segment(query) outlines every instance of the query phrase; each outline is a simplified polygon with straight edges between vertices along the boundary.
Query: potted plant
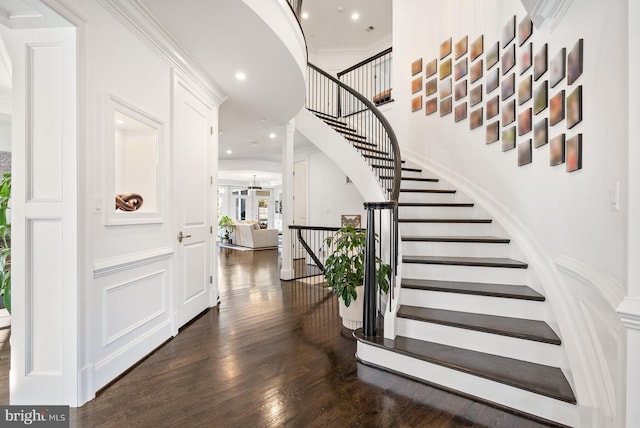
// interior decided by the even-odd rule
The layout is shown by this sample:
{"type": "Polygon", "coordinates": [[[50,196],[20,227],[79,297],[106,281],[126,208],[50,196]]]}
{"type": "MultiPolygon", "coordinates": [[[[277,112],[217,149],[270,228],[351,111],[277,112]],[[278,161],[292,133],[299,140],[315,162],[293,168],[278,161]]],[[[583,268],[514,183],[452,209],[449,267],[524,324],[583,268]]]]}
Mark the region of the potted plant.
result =
{"type": "Polygon", "coordinates": [[[218,222],[218,226],[221,230],[219,231],[221,232],[219,236],[222,240],[224,242],[228,243],[232,243],[232,240],[230,236],[232,229],[235,225],[233,220],[229,216],[223,215],[218,222]]]}
{"type": "MultiPolygon", "coordinates": [[[[327,246],[335,245],[335,249],[325,262],[325,276],[326,284],[339,298],[340,309],[343,325],[352,330],[362,326],[364,299],[364,267],[366,236],[366,231],[362,229],[356,229],[352,227],[343,227],[333,236],[326,239],[327,246]],[[358,299],[358,304],[352,303],[358,299]]],[[[390,265],[382,263],[380,258],[376,257],[375,263],[376,267],[376,287],[386,293],[389,287],[390,265]]]]}
{"type": "Polygon", "coordinates": [[[4,305],[9,313],[11,313],[11,249],[10,245],[11,225],[7,219],[7,209],[8,211],[11,192],[11,173],[4,173],[0,182],[0,273],[0,294],[2,295],[4,305]]]}

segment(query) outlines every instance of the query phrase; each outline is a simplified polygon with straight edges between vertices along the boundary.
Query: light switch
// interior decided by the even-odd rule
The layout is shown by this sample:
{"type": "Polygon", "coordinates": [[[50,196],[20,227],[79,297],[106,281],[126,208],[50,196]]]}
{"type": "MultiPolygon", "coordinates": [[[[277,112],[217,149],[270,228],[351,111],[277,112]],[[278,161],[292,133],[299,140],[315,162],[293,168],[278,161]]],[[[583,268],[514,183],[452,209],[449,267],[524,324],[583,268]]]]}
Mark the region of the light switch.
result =
{"type": "Polygon", "coordinates": [[[614,182],[616,183],[612,184],[609,190],[609,194],[610,208],[613,211],[618,211],[619,209],[619,193],[620,183],[618,182],[614,182]]]}

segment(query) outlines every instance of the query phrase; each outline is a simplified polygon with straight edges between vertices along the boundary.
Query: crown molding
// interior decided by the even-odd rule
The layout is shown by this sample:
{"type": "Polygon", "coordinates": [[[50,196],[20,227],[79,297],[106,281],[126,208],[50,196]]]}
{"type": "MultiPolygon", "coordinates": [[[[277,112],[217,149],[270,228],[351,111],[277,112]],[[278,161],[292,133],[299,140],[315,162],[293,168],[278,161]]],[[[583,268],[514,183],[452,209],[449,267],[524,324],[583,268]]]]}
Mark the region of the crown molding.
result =
{"type": "Polygon", "coordinates": [[[170,65],[199,86],[215,105],[219,105],[229,97],[212,78],[190,55],[138,0],[96,0],[119,21],[142,41],[153,49],[170,65]]]}

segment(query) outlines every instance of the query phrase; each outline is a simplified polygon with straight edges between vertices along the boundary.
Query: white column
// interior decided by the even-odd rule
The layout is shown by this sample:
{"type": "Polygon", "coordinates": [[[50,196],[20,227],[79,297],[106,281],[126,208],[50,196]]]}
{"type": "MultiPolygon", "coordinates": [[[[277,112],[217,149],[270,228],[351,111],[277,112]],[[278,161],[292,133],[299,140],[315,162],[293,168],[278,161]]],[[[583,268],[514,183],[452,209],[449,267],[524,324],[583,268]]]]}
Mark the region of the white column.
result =
{"type": "Polygon", "coordinates": [[[283,147],[282,158],[282,173],[283,177],[282,200],[282,260],[280,277],[284,280],[294,279],[294,272],[291,259],[292,245],[291,234],[289,230],[289,225],[293,224],[293,201],[294,179],[294,144],[295,122],[293,118],[287,125],[287,131],[286,142],[283,147]]]}

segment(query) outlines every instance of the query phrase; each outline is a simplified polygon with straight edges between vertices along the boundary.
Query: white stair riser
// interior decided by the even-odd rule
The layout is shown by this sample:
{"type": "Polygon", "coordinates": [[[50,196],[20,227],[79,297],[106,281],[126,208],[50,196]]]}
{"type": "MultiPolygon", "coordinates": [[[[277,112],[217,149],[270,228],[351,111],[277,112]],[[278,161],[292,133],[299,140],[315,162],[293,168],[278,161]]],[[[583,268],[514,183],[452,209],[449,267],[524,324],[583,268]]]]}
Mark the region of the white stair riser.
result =
{"type": "Polygon", "coordinates": [[[403,288],[400,294],[400,303],[405,305],[483,314],[546,321],[552,320],[549,305],[545,302],[465,294],[446,292],[422,290],[403,288]]]}
{"type": "Polygon", "coordinates": [[[488,215],[478,208],[474,207],[434,207],[412,206],[399,206],[399,218],[490,218],[488,215]]]}
{"type": "MultiPolygon", "coordinates": [[[[405,180],[401,180],[401,189],[413,189],[434,188],[445,188],[440,181],[436,182],[428,181],[405,180]]],[[[447,188],[451,188],[449,185],[447,188]]]]}
{"type": "Polygon", "coordinates": [[[571,426],[577,426],[578,418],[578,411],[577,406],[527,391],[458,371],[434,364],[429,363],[359,342],[357,346],[357,355],[360,360],[391,369],[425,381],[447,387],[531,414],[571,426]]]}
{"type": "Polygon", "coordinates": [[[410,263],[403,263],[402,272],[402,277],[452,281],[480,282],[514,284],[528,284],[528,273],[526,269],[464,266],[458,266],[410,263]]]}
{"type": "Polygon", "coordinates": [[[568,364],[561,346],[487,333],[475,331],[443,325],[401,318],[397,318],[396,333],[402,336],[482,352],[555,367],[567,368],[568,364]]]}
{"type": "Polygon", "coordinates": [[[402,192],[399,197],[399,201],[405,203],[413,202],[414,203],[471,203],[470,199],[459,193],[424,193],[402,192]]]}
{"type": "Polygon", "coordinates": [[[405,235],[410,236],[502,236],[500,228],[492,223],[427,223],[399,222],[399,228],[401,236],[405,235]]]}
{"type": "Polygon", "coordinates": [[[418,255],[441,256],[439,255],[470,257],[511,257],[511,250],[509,244],[495,243],[463,243],[411,241],[402,241],[403,255],[418,255]]]}

